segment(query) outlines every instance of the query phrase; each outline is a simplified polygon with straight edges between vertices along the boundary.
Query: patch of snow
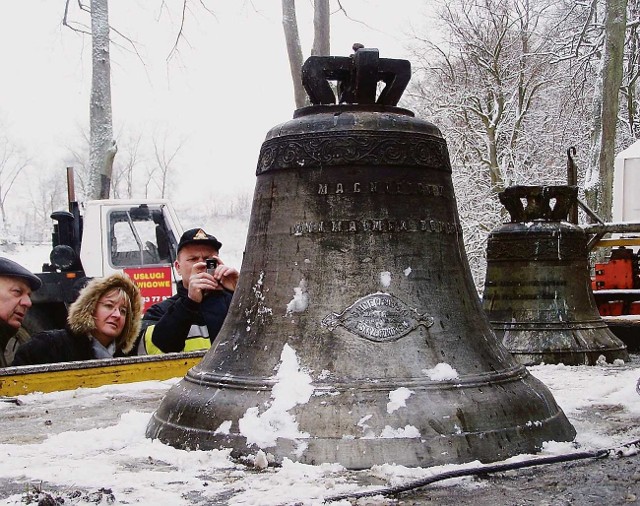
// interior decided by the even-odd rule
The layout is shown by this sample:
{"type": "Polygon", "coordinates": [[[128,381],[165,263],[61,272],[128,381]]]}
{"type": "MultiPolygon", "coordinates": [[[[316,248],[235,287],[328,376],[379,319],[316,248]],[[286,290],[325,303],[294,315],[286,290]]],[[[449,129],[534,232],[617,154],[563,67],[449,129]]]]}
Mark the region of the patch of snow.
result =
{"type": "Polygon", "coordinates": [[[287,304],[286,309],[286,314],[288,315],[294,312],[302,312],[306,310],[308,306],[309,300],[307,289],[307,285],[306,280],[302,279],[297,287],[294,287],[294,296],[292,300],[287,304]]]}
{"type": "Polygon", "coordinates": [[[225,435],[230,433],[232,422],[231,420],[227,420],[220,424],[220,425],[214,432],[214,434],[225,434],[225,435]]]}
{"type": "Polygon", "coordinates": [[[406,407],[406,401],[414,392],[405,387],[402,387],[390,392],[389,395],[390,402],[387,405],[387,412],[390,414],[402,407],[406,407]]]}
{"type": "Polygon", "coordinates": [[[258,407],[250,407],[238,422],[241,434],[245,436],[249,445],[254,444],[262,448],[274,447],[278,438],[282,438],[294,440],[308,438],[309,434],[300,432],[295,417],[288,411],[297,405],[307,403],[313,394],[312,380],[309,374],[301,371],[295,351],[286,343],[281,354],[281,361],[275,377],[276,381],[271,394],[272,400],[268,408],[261,414],[258,407]]]}
{"type": "Polygon", "coordinates": [[[383,430],[380,436],[382,438],[419,438],[420,434],[419,430],[415,426],[407,425],[403,428],[394,429],[387,424],[383,430]]]}
{"type": "Polygon", "coordinates": [[[438,363],[434,368],[430,369],[425,369],[421,371],[426,375],[433,381],[444,381],[456,379],[459,377],[457,371],[450,365],[446,363],[438,363]]]}
{"type": "Polygon", "coordinates": [[[255,468],[260,469],[265,469],[268,467],[269,463],[266,453],[262,450],[259,450],[255,456],[253,463],[255,468]]]}

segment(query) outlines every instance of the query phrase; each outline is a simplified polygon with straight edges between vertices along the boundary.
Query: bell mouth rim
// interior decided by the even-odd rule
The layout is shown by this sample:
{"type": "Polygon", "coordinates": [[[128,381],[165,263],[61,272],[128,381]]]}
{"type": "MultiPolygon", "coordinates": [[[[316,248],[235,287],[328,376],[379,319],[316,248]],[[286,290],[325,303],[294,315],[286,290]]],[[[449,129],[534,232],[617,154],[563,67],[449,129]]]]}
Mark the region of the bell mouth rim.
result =
{"type": "Polygon", "coordinates": [[[410,117],[415,117],[415,114],[410,110],[405,108],[394,106],[375,104],[321,104],[317,105],[311,105],[302,107],[295,110],[293,116],[294,119],[314,114],[339,114],[345,112],[355,112],[360,113],[364,112],[397,114],[410,117]]]}

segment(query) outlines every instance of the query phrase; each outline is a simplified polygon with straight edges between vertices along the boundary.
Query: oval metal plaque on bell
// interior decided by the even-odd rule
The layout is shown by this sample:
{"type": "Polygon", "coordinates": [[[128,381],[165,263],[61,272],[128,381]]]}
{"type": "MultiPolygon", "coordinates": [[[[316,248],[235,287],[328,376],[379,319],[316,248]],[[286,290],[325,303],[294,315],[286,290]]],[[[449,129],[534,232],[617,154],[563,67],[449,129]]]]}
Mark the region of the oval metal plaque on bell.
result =
{"type": "Polygon", "coordinates": [[[588,259],[588,236],[582,228],[566,221],[571,208],[577,208],[577,186],[513,186],[506,189],[498,196],[510,215],[512,221],[498,227],[489,234],[487,249],[487,268],[483,299],[483,306],[496,333],[508,350],[523,364],[558,363],[569,365],[594,365],[602,354],[610,364],[616,359],[629,360],[626,346],[609,329],[599,313],[591,290],[588,259]]]}
{"type": "Polygon", "coordinates": [[[536,451],[547,440],[571,441],[576,433],[546,387],[526,371],[498,341],[480,305],[467,262],[457,210],[446,143],[437,127],[396,105],[410,77],[409,61],[378,58],[378,50],[362,48],[349,57],[311,57],[303,67],[304,84],[314,105],[296,110],[293,119],[270,130],[259,155],[255,194],[239,284],[224,326],[204,359],[170,390],[148,425],[147,435],[180,448],[231,448],[234,456],[251,456],[261,448],[277,462],[287,459],[310,464],[336,462],[354,470],[388,462],[408,466],[424,466],[480,460],[485,462],[536,451]],[[338,105],[327,79],[338,80],[338,105]],[[378,82],[385,85],[376,99],[378,82]]]}

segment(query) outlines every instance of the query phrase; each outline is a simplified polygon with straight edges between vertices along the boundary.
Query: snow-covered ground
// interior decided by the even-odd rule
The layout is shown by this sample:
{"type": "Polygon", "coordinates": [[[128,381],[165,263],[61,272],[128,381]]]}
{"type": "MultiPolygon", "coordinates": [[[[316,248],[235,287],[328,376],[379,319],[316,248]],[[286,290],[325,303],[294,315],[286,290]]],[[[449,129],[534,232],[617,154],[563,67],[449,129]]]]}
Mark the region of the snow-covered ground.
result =
{"type": "MultiPolygon", "coordinates": [[[[182,451],[145,438],[146,423],[175,379],[161,382],[145,382],[46,394],[36,393],[16,398],[17,402],[0,402],[0,505],[37,504],[45,492],[64,500],[64,504],[127,504],[162,505],[225,504],[232,505],[321,504],[325,498],[351,492],[401,484],[462,466],[411,469],[389,463],[364,471],[349,471],[336,464],[310,466],[287,461],[279,468],[246,466],[230,459],[227,451],[182,451]]],[[[615,447],[640,437],[640,397],[636,391],[636,383],[640,375],[640,357],[632,354],[632,360],[626,364],[586,366],[543,365],[530,368],[531,373],[547,385],[577,431],[575,443],[548,443],[541,455],[553,455],[615,447]]],[[[48,257],[49,246],[15,245],[1,253],[36,271],[48,257]]],[[[455,487],[478,487],[471,478],[459,478],[446,482],[455,487]]],[[[369,499],[368,504],[392,504],[387,498],[369,499]]],[[[509,460],[516,461],[533,457],[523,454],[509,460]]]]}
{"type": "MultiPolygon", "coordinates": [[[[36,491],[41,490],[65,499],[64,504],[125,504],[168,505],[219,504],[238,505],[321,504],[324,498],[350,492],[401,484],[460,466],[448,466],[412,469],[390,463],[362,471],[349,471],[336,464],[312,466],[287,461],[281,468],[246,466],[230,460],[227,451],[183,451],[145,438],[145,429],[151,415],[167,390],[177,379],[161,382],[146,382],[46,394],[37,393],[18,397],[19,405],[11,402],[0,403],[2,426],[0,433],[0,505],[19,505],[39,497],[36,491]]],[[[636,392],[636,382],[640,376],[640,357],[634,355],[628,364],[585,366],[544,365],[532,367],[531,372],[549,387],[577,431],[575,443],[548,443],[542,455],[555,455],[617,446],[640,437],[640,397],[636,392]]],[[[447,483],[456,487],[478,487],[471,478],[458,478],[447,483]]],[[[390,500],[381,497],[368,500],[367,504],[391,504],[390,500]]],[[[533,457],[522,454],[508,461],[515,461],[533,457]]],[[[336,504],[352,504],[344,500],[336,504]]]]}
{"type": "Polygon", "coordinates": [[[31,244],[9,243],[0,245],[0,256],[8,258],[17,262],[33,272],[42,272],[42,264],[49,262],[49,257],[51,250],[51,243],[39,244],[31,244]]]}

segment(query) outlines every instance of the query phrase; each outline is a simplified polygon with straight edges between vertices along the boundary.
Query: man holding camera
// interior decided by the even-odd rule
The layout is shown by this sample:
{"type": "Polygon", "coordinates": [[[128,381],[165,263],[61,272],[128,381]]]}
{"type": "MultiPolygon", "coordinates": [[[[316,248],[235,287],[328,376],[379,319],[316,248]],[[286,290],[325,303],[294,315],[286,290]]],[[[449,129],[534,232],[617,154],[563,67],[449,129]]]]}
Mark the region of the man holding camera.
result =
{"type": "Polygon", "coordinates": [[[182,283],[178,285],[178,294],[150,307],[143,317],[140,343],[138,349],[138,354],[153,354],[208,349],[221,328],[229,308],[232,296],[238,281],[239,273],[235,268],[224,265],[218,256],[222,244],[213,236],[208,234],[201,228],[187,230],[179,241],[175,266],[182,279],[182,283]]]}

